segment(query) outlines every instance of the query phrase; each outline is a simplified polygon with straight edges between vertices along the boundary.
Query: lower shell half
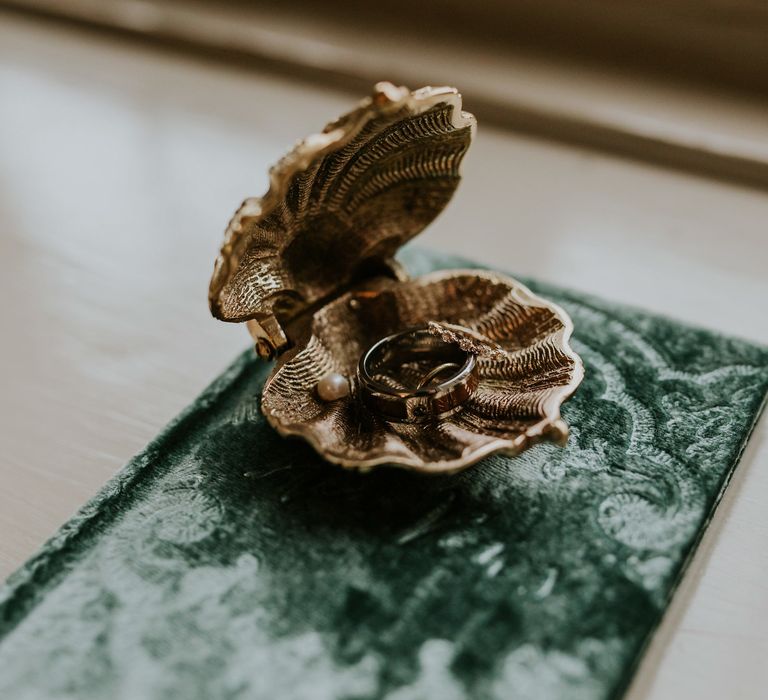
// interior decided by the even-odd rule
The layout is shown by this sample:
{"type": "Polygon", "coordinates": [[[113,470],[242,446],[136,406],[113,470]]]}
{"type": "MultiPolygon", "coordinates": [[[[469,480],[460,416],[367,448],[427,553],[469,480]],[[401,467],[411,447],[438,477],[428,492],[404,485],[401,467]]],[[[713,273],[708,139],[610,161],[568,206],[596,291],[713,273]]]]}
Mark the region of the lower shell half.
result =
{"type": "Polygon", "coordinates": [[[563,444],[569,431],[560,416],[560,405],[574,392],[584,375],[581,360],[568,345],[573,323],[561,308],[537,296],[514,279],[492,272],[471,270],[435,273],[407,281],[386,280],[346,293],[316,312],[298,333],[296,346],[282,357],[264,387],[261,410],[281,435],[304,437],[326,460],[346,467],[366,470],[384,464],[432,474],[457,472],[496,452],[514,455],[545,438],[563,444]],[[408,328],[430,326],[465,327],[476,338],[483,338],[494,351],[477,357],[479,384],[458,412],[446,418],[418,424],[388,422],[364,403],[355,377],[360,355],[381,338],[408,328]],[[322,401],[317,392],[317,383],[331,372],[349,378],[351,390],[348,396],[330,402],[322,401]]]}

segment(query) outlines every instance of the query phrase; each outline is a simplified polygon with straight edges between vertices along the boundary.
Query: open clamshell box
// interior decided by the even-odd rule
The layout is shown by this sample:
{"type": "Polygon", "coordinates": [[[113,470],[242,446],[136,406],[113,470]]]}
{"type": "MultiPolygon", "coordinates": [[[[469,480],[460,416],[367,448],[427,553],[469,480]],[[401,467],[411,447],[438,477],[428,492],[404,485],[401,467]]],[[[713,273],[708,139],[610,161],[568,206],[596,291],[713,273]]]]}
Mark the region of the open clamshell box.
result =
{"type": "Polygon", "coordinates": [[[261,407],[270,424],[283,435],[304,437],[327,461],[364,470],[380,465],[394,465],[432,474],[458,471],[497,451],[513,456],[543,438],[564,443],[568,430],[560,415],[560,405],[577,387],[583,375],[581,361],[568,344],[573,325],[564,311],[506,275],[478,270],[453,270],[410,279],[394,258],[399,248],[425,228],[446,207],[460,180],[459,168],[476,129],[474,116],[461,110],[461,97],[455,89],[426,87],[414,92],[382,82],[357,108],[301,142],[270,171],[270,188],[264,197],[247,199],[230,222],[210,285],[209,302],[214,317],[231,322],[246,322],[262,358],[276,358],[276,364],[264,386],[261,407]],[[356,375],[361,356],[380,339],[410,328],[425,328],[477,354],[477,381],[472,395],[447,417],[416,423],[387,420],[362,399],[356,375]],[[330,373],[348,378],[350,391],[335,401],[322,400],[317,385],[330,373]]]}

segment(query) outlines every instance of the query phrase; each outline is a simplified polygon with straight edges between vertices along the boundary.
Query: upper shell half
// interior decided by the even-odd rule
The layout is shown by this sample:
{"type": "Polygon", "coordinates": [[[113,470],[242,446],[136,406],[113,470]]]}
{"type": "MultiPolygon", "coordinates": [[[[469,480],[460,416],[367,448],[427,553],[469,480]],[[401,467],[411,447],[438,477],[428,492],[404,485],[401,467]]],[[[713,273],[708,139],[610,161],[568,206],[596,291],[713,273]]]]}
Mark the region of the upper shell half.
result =
{"type": "Polygon", "coordinates": [[[461,110],[461,97],[454,88],[424,88],[414,91],[380,82],[371,97],[364,99],[356,109],[330,124],[322,131],[298,143],[270,172],[270,188],[265,196],[246,200],[228,226],[209,289],[209,301],[213,316],[228,321],[264,320],[279,317],[279,323],[343,289],[366,268],[390,259],[403,244],[421,231],[442,211],[459,183],[459,165],[473,138],[474,116],[461,110]]]}
{"type": "Polygon", "coordinates": [[[263,391],[262,408],[270,423],[282,434],[302,436],[329,460],[344,466],[367,469],[385,463],[431,473],[456,472],[497,451],[515,455],[543,437],[563,442],[568,431],[560,416],[560,404],[576,389],[583,375],[581,362],[569,345],[571,321],[560,308],[538,297],[515,280],[495,273],[474,270],[436,273],[405,282],[379,281],[370,288],[349,292],[322,308],[308,322],[296,347],[283,356],[263,391]],[[430,323],[461,325],[498,348],[492,354],[478,357],[480,384],[458,413],[433,423],[410,424],[386,422],[362,402],[353,376],[361,354],[377,340],[404,328],[424,326],[430,323]],[[331,371],[353,379],[350,396],[329,403],[319,400],[316,383],[331,371]]]}

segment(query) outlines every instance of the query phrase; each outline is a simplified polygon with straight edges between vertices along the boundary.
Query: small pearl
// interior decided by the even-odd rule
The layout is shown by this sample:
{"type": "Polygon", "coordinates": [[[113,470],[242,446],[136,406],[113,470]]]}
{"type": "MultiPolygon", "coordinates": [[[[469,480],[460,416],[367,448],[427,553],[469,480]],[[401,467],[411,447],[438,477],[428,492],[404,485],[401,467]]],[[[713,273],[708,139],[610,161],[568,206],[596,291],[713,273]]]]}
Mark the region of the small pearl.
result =
{"type": "Polygon", "coordinates": [[[344,376],[338,373],[328,373],[317,382],[317,393],[320,399],[327,402],[335,401],[349,395],[350,391],[350,385],[348,379],[344,376]]]}

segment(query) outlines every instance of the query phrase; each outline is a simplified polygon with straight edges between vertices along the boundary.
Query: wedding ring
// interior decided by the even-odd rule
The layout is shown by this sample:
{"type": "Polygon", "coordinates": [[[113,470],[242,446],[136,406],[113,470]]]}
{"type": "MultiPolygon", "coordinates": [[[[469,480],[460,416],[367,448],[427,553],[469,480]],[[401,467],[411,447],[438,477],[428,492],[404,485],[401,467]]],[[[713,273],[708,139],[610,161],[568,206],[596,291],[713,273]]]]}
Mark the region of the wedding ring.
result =
{"type": "Polygon", "coordinates": [[[462,349],[456,344],[447,342],[423,328],[416,328],[384,337],[369,348],[360,359],[357,373],[362,399],[388,421],[418,423],[447,417],[457,412],[478,386],[477,360],[475,354],[462,349]]]}

